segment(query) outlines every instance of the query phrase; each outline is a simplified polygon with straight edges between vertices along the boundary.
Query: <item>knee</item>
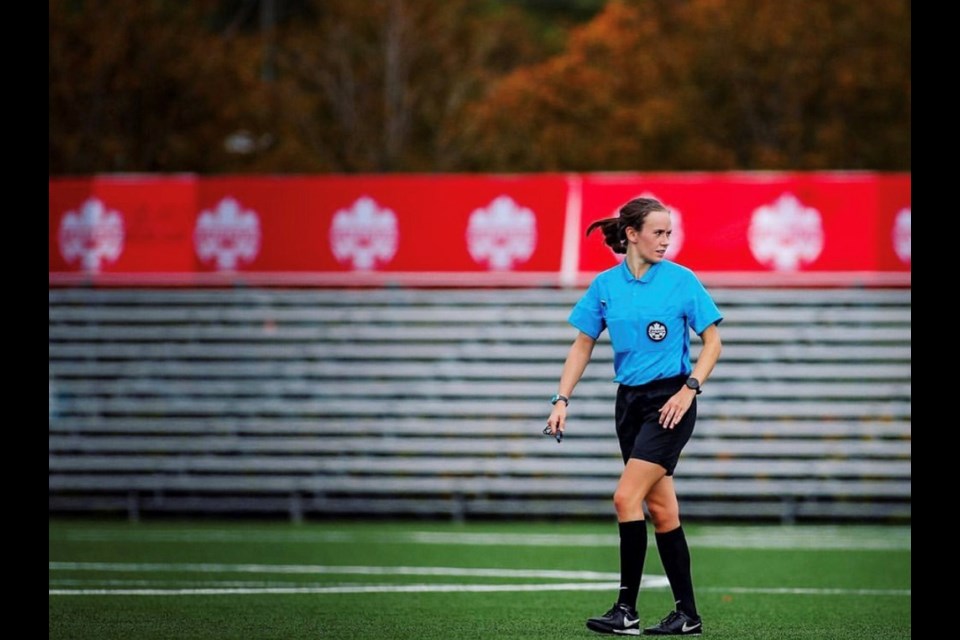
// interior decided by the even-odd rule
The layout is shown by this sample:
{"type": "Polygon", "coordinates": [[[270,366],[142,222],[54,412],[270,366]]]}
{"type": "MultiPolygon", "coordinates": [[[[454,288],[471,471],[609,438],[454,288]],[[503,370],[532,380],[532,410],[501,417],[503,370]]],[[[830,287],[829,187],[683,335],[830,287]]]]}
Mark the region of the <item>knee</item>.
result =
{"type": "Polygon", "coordinates": [[[679,526],[679,508],[677,504],[667,504],[648,501],[647,506],[652,520],[658,531],[669,530],[679,526]]]}
{"type": "Polygon", "coordinates": [[[639,500],[629,492],[618,489],[614,494],[613,499],[614,506],[616,511],[619,516],[625,516],[630,515],[634,507],[638,505],[639,500]]]}

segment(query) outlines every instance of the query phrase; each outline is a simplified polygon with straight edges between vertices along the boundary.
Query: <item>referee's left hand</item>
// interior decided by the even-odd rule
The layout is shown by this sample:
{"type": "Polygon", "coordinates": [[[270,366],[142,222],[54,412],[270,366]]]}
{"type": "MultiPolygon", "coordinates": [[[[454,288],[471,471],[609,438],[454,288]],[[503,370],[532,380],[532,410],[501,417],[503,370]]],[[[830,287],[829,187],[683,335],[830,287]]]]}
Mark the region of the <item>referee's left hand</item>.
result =
{"type": "Polygon", "coordinates": [[[696,394],[695,390],[684,387],[672,396],[669,399],[659,410],[659,423],[663,428],[672,429],[677,425],[689,409],[696,394]]]}

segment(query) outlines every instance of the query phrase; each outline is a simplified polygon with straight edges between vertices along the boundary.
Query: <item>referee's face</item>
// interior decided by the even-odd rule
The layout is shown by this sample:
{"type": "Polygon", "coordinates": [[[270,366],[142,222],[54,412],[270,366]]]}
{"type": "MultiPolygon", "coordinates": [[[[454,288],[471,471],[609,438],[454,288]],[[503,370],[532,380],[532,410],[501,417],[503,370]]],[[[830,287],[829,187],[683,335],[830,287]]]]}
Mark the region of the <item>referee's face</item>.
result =
{"type": "Polygon", "coordinates": [[[641,259],[648,263],[653,264],[660,262],[669,246],[670,238],[672,231],[670,216],[667,211],[654,211],[647,214],[640,230],[631,234],[636,240],[632,243],[638,252],[641,259]]]}

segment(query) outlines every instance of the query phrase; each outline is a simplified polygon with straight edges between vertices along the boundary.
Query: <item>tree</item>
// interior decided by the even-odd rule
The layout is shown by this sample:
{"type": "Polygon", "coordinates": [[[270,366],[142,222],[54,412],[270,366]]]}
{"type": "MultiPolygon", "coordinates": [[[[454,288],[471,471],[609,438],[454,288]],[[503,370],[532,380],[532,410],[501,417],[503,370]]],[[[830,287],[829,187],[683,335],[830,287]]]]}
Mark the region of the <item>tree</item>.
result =
{"type": "Polygon", "coordinates": [[[278,122],[287,158],[295,154],[307,157],[316,169],[347,171],[440,171],[457,169],[462,155],[456,132],[463,127],[464,108],[496,75],[544,56],[530,34],[532,26],[519,9],[467,0],[369,0],[363,4],[347,0],[331,0],[323,4],[318,21],[307,26],[289,25],[278,39],[278,61],[283,122],[278,122]]]}
{"type": "Polygon", "coordinates": [[[542,64],[513,71],[470,108],[475,125],[465,134],[465,146],[473,150],[470,166],[504,170],[598,170],[861,169],[909,170],[910,16],[908,0],[879,0],[869,3],[822,0],[611,0],[597,17],[572,33],[567,50],[542,64]]]}
{"type": "Polygon", "coordinates": [[[849,169],[910,170],[910,9],[908,0],[877,0],[870,3],[796,0],[773,3],[762,0],[702,0],[688,4],[684,17],[698,50],[691,71],[692,82],[701,89],[689,106],[691,113],[702,115],[692,122],[703,134],[703,146],[731,150],[733,167],[752,169],[849,169]]]}
{"type": "Polygon", "coordinates": [[[49,125],[50,140],[49,171],[53,174],[135,171],[160,172],[186,171],[209,172],[231,168],[232,156],[223,145],[228,136],[240,129],[255,128],[262,117],[261,88],[257,74],[260,49],[255,38],[223,36],[208,27],[217,3],[204,0],[187,3],[158,0],[128,3],[93,0],[71,2],[50,0],[49,125]]]}
{"type": "Polygon", "coordinates": [[[133,171],[219,173],[229,172],[554,171],[785,169],[910,170],[910,0],[445,0],[142,0],[50,0],[49,87],[49,172],[55,174],[133,171]]]}

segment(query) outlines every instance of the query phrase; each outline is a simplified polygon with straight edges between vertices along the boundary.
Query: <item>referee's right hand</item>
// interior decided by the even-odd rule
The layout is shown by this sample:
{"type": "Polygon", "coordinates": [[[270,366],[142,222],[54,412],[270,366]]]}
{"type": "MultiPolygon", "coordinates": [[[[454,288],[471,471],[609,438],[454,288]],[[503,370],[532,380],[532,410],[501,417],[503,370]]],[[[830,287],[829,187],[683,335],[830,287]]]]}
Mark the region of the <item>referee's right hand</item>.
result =
{"type": "Polygon", "coordinates": [[[549,435],[556,436],[557,432],[564,432],[567,412],[567,407],[565,403],[561,401],[556,403],[553,405],[553,409],[547,420],[547,426],[550,428],[549,435]]]}

